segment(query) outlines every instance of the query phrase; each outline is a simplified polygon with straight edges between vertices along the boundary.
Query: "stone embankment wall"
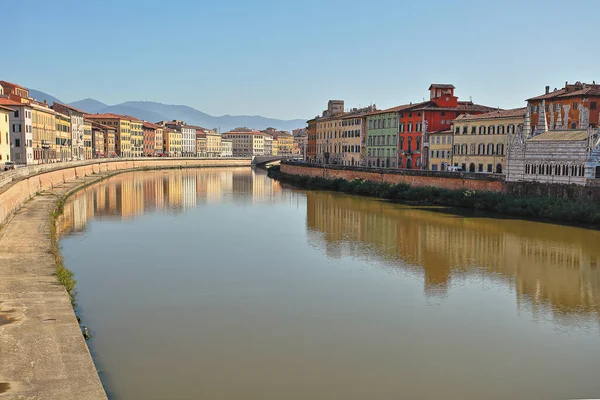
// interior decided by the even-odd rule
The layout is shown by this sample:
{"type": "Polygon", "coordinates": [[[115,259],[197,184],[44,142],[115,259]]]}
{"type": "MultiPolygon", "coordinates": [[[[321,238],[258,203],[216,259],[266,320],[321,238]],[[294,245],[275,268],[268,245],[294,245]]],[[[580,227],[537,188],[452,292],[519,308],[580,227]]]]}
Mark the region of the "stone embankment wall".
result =
{"type": "Polygon", "coordinates": [[[405,183],[416,187],[432,186],[450,189],[458,189],[482,191],[503,192],[505,188],[504,180],[502,176],[490,174],[478,174],[454,172],[445,172],[414,170],[394,170],[366,168],[329,166],[325,168],[316,165],[292,163],[281,163],[281,171],[287,174],[335,179],[341,178],[346,180],[361,179],[377,182],[395,184],[405,183]]]}
{"type": "Polygon", "coordinates": [[[157,158],[153,159],[117,160],[96,160],[81,162],[42,165],[21,168],[17,170],[0,173],[0,224],[4,223],[23,203],[39,192],[53,188],[57,184],[72,180],[76,178],[109,171],[132,170],[148,168],[154,169],[169,168],[181,168],[244,166],[250,166],[252,161],[248,158],[196,159],[175,158],[167,159],[157,158]]]}

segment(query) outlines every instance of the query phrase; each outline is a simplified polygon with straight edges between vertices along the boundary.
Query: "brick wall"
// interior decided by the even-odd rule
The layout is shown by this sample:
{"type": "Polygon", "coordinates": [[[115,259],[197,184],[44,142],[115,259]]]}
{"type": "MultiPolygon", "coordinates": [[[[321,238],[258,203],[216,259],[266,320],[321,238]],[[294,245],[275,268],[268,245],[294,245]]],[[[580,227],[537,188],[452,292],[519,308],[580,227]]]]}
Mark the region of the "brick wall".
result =
{"type": "Polygon", "coordinates": [[[19,180],[8,183],[0,188],[0,224],[4,223],[24,202],[39,192],[50,189],[58,184],[81,177],[87,176],[97,173],[109,171],[128,170],[147,168],[159,169],[164,168],[175,168],[182,167],[186,168],[203,167],[251,166],[251,159],[183,159],[179,159],[159,159],[120,161],[99,161],[82,165],[76,164],[69,166],[65,164],[60,168],[29,175],[19,180]]]}
{"type": "Polygon", "coordinates": [[[490,174],[475,174],[452,172],[444,172],[413,170],[388,170],[352,167],[327,167],[308,165],[300,165],[292,163],[281,163],[281,171],[288,174],[333,179],[341,178],[346,180],[361,179],[377,182],[385,182],[394,184],[405,183],[414,186],[433,186],[451,189],[467,189],[500,192],[506,191],[503,177],[490,174]]]}

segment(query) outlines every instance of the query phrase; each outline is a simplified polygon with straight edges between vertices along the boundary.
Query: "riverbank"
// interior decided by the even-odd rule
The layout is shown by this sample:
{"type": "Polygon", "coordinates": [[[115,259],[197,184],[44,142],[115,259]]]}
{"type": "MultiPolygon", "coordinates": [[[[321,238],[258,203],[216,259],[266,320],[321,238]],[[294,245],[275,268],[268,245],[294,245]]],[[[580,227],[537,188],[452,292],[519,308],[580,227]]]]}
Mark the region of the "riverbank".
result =
{"type": "Polygon", "coordinates": [[[305,189],[329,190],[358,195],[375,197],[405,203],[454,207],[474,209],[521,217],[571,223],[584,224],[598,230],[600,226],[600,205],[593,203],[587,203],[556,197],[528,197],[482,190],[462,189],[451,189],[429,186],[413,186],[406,183],[393,184],[385,182],[379,183],[363,179],[354,179],[350,181],[340,178],[334,179],[288,174],[281,171],[280,167],[274,166],[269,169],[268,175],[272,178],[305,189]]]}
{"type": "Polygon", "coordinates": [[[77,399],[94,400],[107,398],[72,307],[71,300],[64,286],[57,282],[57,267],[52,234],[54,221],[49,217],[55,210],[60,199],[70,191],[92,181],[96,181],[101,177],[85,177],[56,186],[52,191],[41,193],[25,203],[7,223],[0,233],[0,311],[0,391],[0,399],[4,396],[13,399],[77,399]]]}
{"type": "Polygon", "coordinates": [[[57,170],[47,171],[11,183],[0,189],[0,216],[4,217],[0,226],[0,398],[59,400],[103,400],[107,398],[74,312],[72,295],[75,283],[72,273],[63,266],[58,244],[55,221],[62,211],[62,204],[69,195],[91,184],[117,174],[138,170],[250,166],[249,160],[201,160],[177,164],[172,161],[156,163],[153,159],[149,164],[142,161],[63,167],[57,170]]]}

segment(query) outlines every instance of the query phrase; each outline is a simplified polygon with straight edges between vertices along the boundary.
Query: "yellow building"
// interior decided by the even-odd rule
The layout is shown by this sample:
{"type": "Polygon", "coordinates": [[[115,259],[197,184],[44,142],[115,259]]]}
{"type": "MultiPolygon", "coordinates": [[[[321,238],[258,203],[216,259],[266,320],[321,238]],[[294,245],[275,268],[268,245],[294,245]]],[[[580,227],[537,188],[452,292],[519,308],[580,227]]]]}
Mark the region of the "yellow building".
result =
{"type": "Polygon", "coordinates": [[[269,132],[278,143],[278,155],[292,155],[294,152],[294,139],[292,135],[288,132],[282,131],[276,132],[269,132]]]}
{"type": "Polygon", "coordinates": [[[38,164],[56,162],[60,160],[58,156],[57,148],[56,119],[56,112],[44,104],[31,101],[30,105],[32,109],[32,145],[34,152],[34,162],[38,164]]]}
{"type": "Polygon", "coordinates": [[[207,149],[208,157],[221,157],[221,137],[222,136],[211,130],[206,130],[207,145],[207,149]]]}
{"type": "Polygon", "coordinates": [[[131,157],[142,157],[143,153],[143,121],[138,120],[132,117],[128,117],[130,121],[131,137],[130,136],[131,144],[131,157]]]}
{"type": "Polygon", "coordinates": [[[475,115],[464,114],[454,120],[453,133],[453,157],[452,162],[454,166],[462,167],[463,170],[471,172],[504,173],[506,161],[507,138],[509,134],[514,134],[524,123],[526,108],[499,110],[483,114],[475,115]]]}
{"type": "Polygon", "coordinates": [[[9,116],[9,113],[14,111],[11,108],[0,106],[0,171],[3,167],[3,164],[7,161],[11,161],[10,154],[9,116]]]}
{"type": "Polygon", "coordinates": [[[56,130],[56,137],[54,145],[56,152],[58,161],[63,162],[72,160],[72,148],[71,144],[72,140],[71,135],[71,120],[70,116],[63,114],[59,112],[55,112],[56,130]]]}
{"type": "Polygon", "coordinates": [[[429,132],[428,134],[430,138],[429,157],[429,161],[430,169],[434,171],[443,171],[447,170],[447,167],[452,165],[452,130],[447,130],[445,131],[429,132]]]}
{"type": "Polygon", "coordinates": [[[170,157],[181,157],[183,148],[183,137],[182,133],[172,129],[164,127],[163,130],[163,136],[164,152],[170,157]]]}
{"type": "MultiPolygon", "coordinates": [[[[103,114],[86,114],[85,118],[107,126],[115,130],[115,149],[116,155],[124,158],[132,156],[131,148],[131,124],[130,117],[109,113],[103,114]]],[[[105,143],[109,143],[106,140],[105,143]]]]}
{"type": "Polygon", "coordinates": [[[157,125],[156,129],[155,130],[155,144],[154,142],[155,155],[161,154],[164,152],[163,141],[163,127],[157,125]]]}
{"type": "Polygon", "coordinates": [[[92,157],[93,152],[92,139],[92,125],[91,121],[85,121],[84,119],[84,133],[83,137],[84,149],[84,159],[88,160],[93,158],[92,157]]]}
{"type": "Polygon", "coordinates": [[[205,137],[201,137],[201,136],[196,138],[196,156],[199,157],[207,157],[207,138],[205,137]]]}
{"type": "Polygon", "coordinates": [[[272,155],[278,155],[279,153],[279,143],[277,139],[273,138],[272,143],[272,155]]]}

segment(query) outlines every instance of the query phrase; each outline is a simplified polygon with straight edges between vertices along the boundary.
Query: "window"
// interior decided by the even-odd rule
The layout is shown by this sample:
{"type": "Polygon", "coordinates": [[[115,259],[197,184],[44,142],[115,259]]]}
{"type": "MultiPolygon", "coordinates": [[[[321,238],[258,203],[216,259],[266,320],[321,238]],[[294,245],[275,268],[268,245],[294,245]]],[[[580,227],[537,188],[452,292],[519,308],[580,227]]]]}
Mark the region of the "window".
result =
{"type": "Polygon", "coordinates": [[[492,173],[493,171],[493,165],[491,164],[487,164],[487,171],[488,173],[492,173]]]}
{"type": "Polygon", "coordinates": [[[577,127],[577,125],[574,121],[571,125],[571,129],[576,129],[577,127]]]}
{"type": "Polygon", "coordinates": [[[445,111],[441,111],[441,116],[445,116],[446,112],[445,114],[445,111]]]}
{"type": "Polygon", "coordinates": [[[471,155],[475,155],[475,144],[471,144],[470,147],[470,153],[471,155]]]}
{"type": "Polygon", "coordinates": [[[20,139],[16,138],[15,141],[15,147],[21,147],[20,144],[20,139]]]}
{"type": "Polygon", "coordinates": [[[597,102],[590,102],[590,110],[596,110],[597,108],[597,102]]]}
{"type": "Polygon", "coordinates": [[[462,133],[464,135],[466,135],[467,134],[468,128],[467,126],[463,126],[462,133]]]}
{"type": "Polygon", "coordinates": [[[455,129],[455,135],[460,135],[460,129],[461,128],[457,127],[455,129]]]}
{"type": "Polygon", "coordinates": [[[416,139],[416,150],[420,150],[421,146],[421,142],[420,144],[421,139],[422,138],[418,137],[416,139]]]}
{"type": "Polygon", "coordinates": [[[577,110],[578,108],[578,104],[577,102],[573,102],[572,107],[573,110],[577,110]]]}
{"type": "Polygon", "coordinates": [[[480,126],[479,129],[479,134],[481,135],[486,133],[486,129],[485,126],[480,126]]]}
{"type": "Polygon", "coordinates": [[[478,172],[483,172],[483,165],[484,164],[480,163],[478,165],[478,172]]]}
{"type": "Polygon", "coordinates": [[[474,126],[472,127],[471,128],[471,135],[475,135],[476,133],[477,128],[474,126]]]}
{"type": "Polygon", "coordinates": [[[14,113],[15,118],[19,118],[19,110],[15,110],[14,113]]]}

